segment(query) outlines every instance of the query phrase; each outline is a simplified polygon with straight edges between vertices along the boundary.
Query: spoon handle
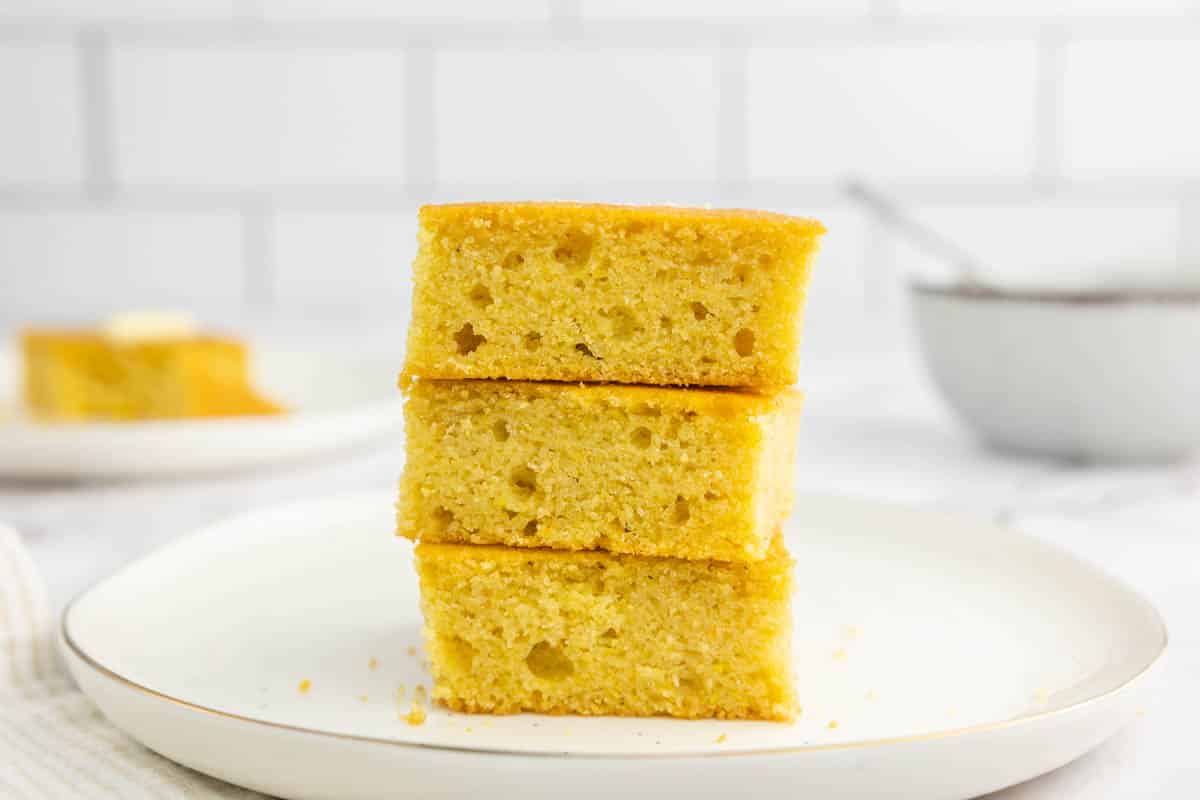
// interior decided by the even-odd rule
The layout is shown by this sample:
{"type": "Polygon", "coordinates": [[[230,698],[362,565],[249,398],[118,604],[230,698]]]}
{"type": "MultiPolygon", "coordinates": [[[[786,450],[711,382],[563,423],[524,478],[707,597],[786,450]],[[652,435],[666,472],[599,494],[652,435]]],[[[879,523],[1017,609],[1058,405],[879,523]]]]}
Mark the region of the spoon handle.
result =
{"type": "Polygon", "coordinates": [[[889,196],[857,179],[848,179],[844,185],[844,191],[852,200],[870,210],[890,226],[900,231],[926,251],[941,260],[952,263],[956,268],[963,283],[969,285],[980,285],[980,262],[972,254],[930,227],[918,221],[889,196]]]}

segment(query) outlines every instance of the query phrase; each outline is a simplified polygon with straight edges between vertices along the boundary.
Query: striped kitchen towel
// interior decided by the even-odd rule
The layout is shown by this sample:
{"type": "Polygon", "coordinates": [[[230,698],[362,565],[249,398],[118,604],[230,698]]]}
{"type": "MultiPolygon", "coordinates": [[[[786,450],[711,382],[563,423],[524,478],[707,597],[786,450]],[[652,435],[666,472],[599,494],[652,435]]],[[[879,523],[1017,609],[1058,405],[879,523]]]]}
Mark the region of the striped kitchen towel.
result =
{"type": "Polygon", "coordinates": [[[58,658],[55,648],[55,623],[43,584],[16,531],[0,524],[0,798],[50,800],[61,798],[121,798],[125,800],[177,798],[254,798],[262,796],[221,782],[170,762],[143,747],[108,723],[96,706],[76,688],[58,658]]]}

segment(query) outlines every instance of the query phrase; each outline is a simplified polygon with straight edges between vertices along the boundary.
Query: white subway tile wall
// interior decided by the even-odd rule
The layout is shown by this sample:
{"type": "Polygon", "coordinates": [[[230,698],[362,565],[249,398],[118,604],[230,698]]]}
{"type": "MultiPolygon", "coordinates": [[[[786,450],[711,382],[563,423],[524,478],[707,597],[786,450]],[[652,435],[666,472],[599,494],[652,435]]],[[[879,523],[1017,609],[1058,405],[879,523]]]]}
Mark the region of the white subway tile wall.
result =
{"type": "Polygon", "coordinates": [[[870,9],[870,0],[807,0],[803,3],[792,0],[740,0],[736,3],[725,0],[579,0],[580,15],[586,18],[611,19],[650,18],[673,19],[685,18],[696,19],[719,19],[725,21],[742,19],[828,16],[841,17],[866,15],[870,9]]]}
{"type": "Polygon", "coordinates": [[[1200,178],[1200,106],[1180,96],[1172,96],[1177,91],[1186,95],[1200,74],[1200,46],[1195,38],[1169,41],[1094,41],[1073,43],[1066,49],[1064,87],[1063,132],[1064,169],[1078,177],[1147,176],[1200,178]]]}
{"type": "Polygon", "coordinates": [[[0,183],[5,185],[76,184],[81,182],[84,172],[84,130],[81,93],[77,80],[80,70],[80,60],[75,48],[69,45],[25,43],[0,43],[0,183]]]}
{"type": "Polygon", "coordinates": [[[73,22],[97,20],[188,19],[214,19],[227,18],[237,13],[240,0],[0,0],[0,18],[31,20],[58,20],[73,22]]]}
{"type": "MultiPolygon", "coordinates": [[[[1035,201],[1031,204],[975,207],[917,206],[913,215],[977,257],[983,278],[1032,288],[1063,285],[1079,288],[1094,288],[1115,275],[1131,282],[1169,277],[1176,267],[1179,215],[1176,208],[1165,205],[1141,206],[1090,206],[1035,201]]],[[[893,252],[893,263],[900,273],[927,280],[943,280],[953,276],[954,268],[901,240],[893,252]]]]}
{"type": "Polygon", "coordinates": [[[397,211],[389,213],[341,213],[285,212],[275,215],[271,222],[271,239],[273,246],[271,300],[302,312],[332,318],[368,313],[398,318],[407,316],[410,304],[410,289],[406,267],[415,256],[417,223],[414,212],[397,211]]]}
{"type": "Polygon", "coordinates": [[[951,274],[841,197],[842,181],[851,174],[874,181],[992,265],[999,280],[1073,283],[1111,274],[1200,278],[1200,114],[1188,100],[1189,79],[1200,71],[1200,5],[1192,0],[971,0],[744,0],[450,0],[441,3],[383,0],[0,0],[0,327],[35,319],[81,318],[135,305],[183,305],[205,313],[395,319],[406,315],[417,206],[428,201],[550,197],[767,207],[816,216],[830,227],[810,295],[808,338],[814,345],[858,346],[889,337],[869,332],[903,317],[902,286],[908,274],[951,274]]]}
{"type": "Polygon", "coordinates": [[[916,181],[952,178],[1021,180],[1031,173],[1034,124],[1035,50],[1031,43],[936,43],[916,41],[896,44],[821,44],[754,50],[749,55],[748,86],[749,167],[753,178],[785,177],[832,182],[855,172],[877,178],[916,181]]]}
{"type": "Polygon", "coordinates": [[[388,183],[404,180],[404,58],[400,52],[317,49],[290,50],[275,46],[221,45],[211,47],[117,46],[113,54],[112,84],[116,161],[122,179],[132,183],[250,188],[286,184],[388,183]]]}
{"type": "Polygon", "coordinates": [[[522,20],[545,21],[549,15],[550,0],[504,0],[497,2],[485,0],[373,0],[257,0],[257,5],[267,19],[388,19],[432,21],[490,20],[495,21],[522,20]]]}
{"type": "Polygon", "coordinates": [[[1075,0],[953,0],[897,0],[899,11],[904,14],[925,15],[943,15],[961,17],[1009,17],[1044,18],[1057,16],[1074,17],[1136,17],[1140,15],[1181,15],[1196,9],[1190,0],[1087,0],[1083,2],[1075,0]]]}
{"type": "Polygon", "coordinates": [[[30,211],[0,211],[0,258],[3,264],[3,304],[17,322],[32,320],[70,321],[91,316],[104,316],[128,308],[192,308],[198,312],[222,313],[242,300],[245,289],[241,260],[242,221],[236,214],[215,212],[185,213],[118,210],[58,212],[30,211]]]}
{"type": "Polygon", "coordinates": [[[667,181],[710,183],[716,178],[717,89],[714,57],[706,52],[555,48],[533,51],[520,50],[450,51],[439,55],[434,66],[434,141],[438,181],[477,184],[654,182],[667,181]]]}

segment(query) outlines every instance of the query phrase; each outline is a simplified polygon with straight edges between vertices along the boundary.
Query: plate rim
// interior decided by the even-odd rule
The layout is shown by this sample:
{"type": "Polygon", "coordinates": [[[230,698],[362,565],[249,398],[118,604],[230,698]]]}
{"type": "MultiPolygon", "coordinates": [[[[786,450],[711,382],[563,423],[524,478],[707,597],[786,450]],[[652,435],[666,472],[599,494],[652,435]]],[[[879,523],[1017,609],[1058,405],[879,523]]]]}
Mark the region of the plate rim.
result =
{"type": "Polygon", "coordinates": [[[1115,696],[1135,686],[1163,663],[1170,641],[1169,631],[1158,607],[1127,582],[1056,544],[1042,540],[1015,528],[1003,528],[988,522],[946,512],[856,496],[825,493],[798,493],[798,497],[814,497],[976,524],[999,530],[1074,563],[1126,593],[1150,613],[1156,627],[1157,651],[1136,673],[1106,691],[1054,709],[962,727],[937,730],[917,734],[825,744],[753,748],[741,750],[656,753],[609,754],[563,751],[530,751],[399,740],[361,734],[344,733],[288,723],[276,722],[218,709],[154,689],[117,672],[86,651],[70,633],[71,611],[95,590],[156,555],[226,525],[259,515],[293,512],[308,507],[347,502],[357,498],[378,496],[377,490],[333,494],[305,500],[259,507],[226,517],[195,530],[165,548],[159,548],[107,575],[75,594],[62,609],[57,627],[59,647],[69,656],[123,688],[196,712],[225,720],[296,734],[354,743],[487,756],[610,761],[641,760],[670,761],[694,759],[797,755],[812,753],[871,749],[965,736],[1038,723],[1081,710],[1115,696]]]}

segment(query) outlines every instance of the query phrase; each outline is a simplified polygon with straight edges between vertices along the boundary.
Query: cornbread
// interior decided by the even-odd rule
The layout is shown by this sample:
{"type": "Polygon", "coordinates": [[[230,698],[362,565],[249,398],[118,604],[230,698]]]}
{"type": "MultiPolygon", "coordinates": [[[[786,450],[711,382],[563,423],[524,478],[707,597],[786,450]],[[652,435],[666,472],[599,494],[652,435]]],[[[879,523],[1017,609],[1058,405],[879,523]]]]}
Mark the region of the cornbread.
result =
{"type": "Polygon", "coordinates": [[[413,316],[409,334],[405,375],[426,378],[484,378],[780,388],[796,380],[801,310],[812,257],[823,229],[819,222],[764,212],[552,203],[482,203],[423,207],[420,212],[419,251],[414,264],[413,316]]]}
{"type": "Polygon", "coordinates": [[[247,348],[232,339],[196,335],[151,337],[110,335],[103,331],[30,331],[23,334],[24,390],[27,405],[35,417],[47,420],[121,420],[275,414],[283,409],[255,392],[249,382],[247,348]]]}
{"type": "Polygon", "coordinates": [[[508,545],[739,561],[763,559],[776,529],[791,512],[791,472],[801,395],[791,390],[768,396],[725,390],[692,390],[611,384],[554,384],[500,381],[421,381],[411,385],[406,405],[407,461],[402,479],[398,529],[402,535],[426,541],[508,545]]]}
{"type": "Polygon", "coordinates": [[[434,677],[433,698],[453,710],[490,713],[538,712],[555,714],[668,716],[787,720],[795,715],[790,656],[790,599],[791,561],[778,543],[766,559],[751,563],[714,562],[575,551],[422,543],[415,548],[426,640],[434,677]]]}

